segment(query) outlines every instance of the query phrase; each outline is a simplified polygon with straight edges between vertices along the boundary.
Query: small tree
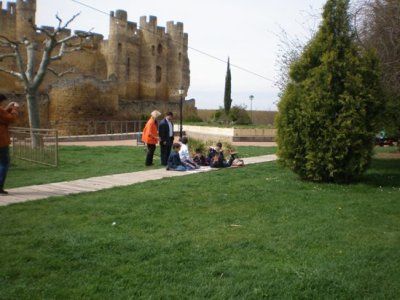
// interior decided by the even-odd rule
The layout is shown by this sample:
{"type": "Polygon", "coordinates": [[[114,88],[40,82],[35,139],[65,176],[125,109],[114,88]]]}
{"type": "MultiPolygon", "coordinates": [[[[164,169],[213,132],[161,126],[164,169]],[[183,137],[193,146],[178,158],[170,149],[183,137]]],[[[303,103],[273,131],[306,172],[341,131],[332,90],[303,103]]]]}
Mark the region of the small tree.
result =
{"type": "Polygon", "coordinates": [[[230,64],[230,60],[228,57],[227,68],[227,69],[225,81],[224,103],[224,108],[226,115],[228,115],[230,111],[232,103],[231,94],[231,75],[230,64]]]}
{"type": "MultiPolygon", "coordinates": [[[[81,32],[77,32],[73,35],[65,37],[65,31],[68,26],[79,14],[77,14],[64,24],[61,18],[57,16],[58,24],[57,28],[53,32],[45,28],[40,28],[32,23],[32,31],[43,33],[46,37],[41,50],[35,39],[30,40],[24,37],[22,41],[15,41],[11,40],[5,36],[0,35],[0,46],[5,49],[9,50],[5,53],[0,53],[0,61],[7,59],[13,59],[17,67],[17,71],[10,70],[0,67],[0,72],[6,73],[13,76],[22,82],[25,89],[27,103],[30,128],[40,128],[40,123],[39,104],[37,98],[39,89],[47,73],[50,72],[57,77],[61,77],[73,71],[67,70],[62,72],[58,72],[50,67],[51,63],[62,59],[65,54],[81,50],[83,39],[91,34],[81,32]],[[38,50],[42,51],[42,57],[39,63],[36,59],[38,50]],[[25,48],[26,54],[26,61],[22,54],[21,48],[25,48]],[[56,50],[57,54],[53,54],[56,50]]],[[[39,141],[35,136],[32,136],[32,147],[38,146],[39,141]]]]}
{"type": "Polygon", "coordinates": [[[357,46],[349,20],[348,8],[349,0],[328,0],[324,7],[323,20],[317,33],[305,48],[300,58],[293,63],[290,69],[290,78],[281,98],[277,120],[279,156],[281,162],[305,179],[315,181],[348,182],[360,176],[368,167],[372,154],[374,135],[378,122],[378,116],[382,106],[382,100],[379,82],[379,71],[377,59],[373,52],[364,52],[357,46]]]}

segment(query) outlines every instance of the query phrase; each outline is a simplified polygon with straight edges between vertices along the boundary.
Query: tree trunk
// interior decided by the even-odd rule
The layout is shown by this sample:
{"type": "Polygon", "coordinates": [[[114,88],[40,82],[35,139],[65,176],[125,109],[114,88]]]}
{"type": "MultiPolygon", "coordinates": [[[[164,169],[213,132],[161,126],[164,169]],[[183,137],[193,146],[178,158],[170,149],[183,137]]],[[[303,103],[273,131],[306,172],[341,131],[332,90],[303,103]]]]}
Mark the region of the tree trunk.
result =
{"type": "Polygon", "coordinates": [[[35,130],[40,128],[40,118],[38,101],[37,97],[37,93],[32,91],[28,91],[27,94],[28,113],[31,132],[30,131],[32,148],[38,148],[40,145],[40,135],[37,131],[36,133],[35,130]]]}

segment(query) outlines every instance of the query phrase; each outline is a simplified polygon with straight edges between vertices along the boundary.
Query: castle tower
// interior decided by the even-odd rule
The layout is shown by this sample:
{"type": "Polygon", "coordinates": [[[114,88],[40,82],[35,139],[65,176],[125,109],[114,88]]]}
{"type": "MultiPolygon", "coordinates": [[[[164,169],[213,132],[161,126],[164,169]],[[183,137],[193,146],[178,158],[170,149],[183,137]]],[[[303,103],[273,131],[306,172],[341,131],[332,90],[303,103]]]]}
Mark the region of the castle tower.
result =
{"type": "Polygon", "coordinates": [[[126,56],[126,44],[127,22],[127,12],[123,10],[117,10],[115,13],[111,11],[110,18],[110,23],[108,47],[108,77],[114,76],[118,78],[119,81],[124,81],[124,77],[123,77],[125,66],[122,59],[126,56]]]}
{"type": "Polygon", "coordinates": [[[158,49],[157,26],[157,18],[154,16],[150,16],[148,23],[146,15],[140,18],[141,39],[141,43],[140,72],[140,97],[143,99],[157,99],[156,81],[157,83],[157,72],[161,72],[157,67],[157,53],[158,49]]]}
{"type": "Polygon", "coordinates": [[[185,96],[186,96],[189,85],[187,78],[184,74],[188,63],[187,51],[188,43],[188,35],[184,33],[183,23],[179,22],[175,24],[172,20],[171,22],[167,22],[167,33],[169,37],[169,53],[168,64],[169,68],[168,77],[168,84],[169,90],[168,92],[170,100],[175,101],[179,100],[180,98],[178,91],[183,86],[185,96]]]}
{"type": "Polygon", "coordinates": [[[35,32],[32,27],[32,24],[37,24],[35,23],[36,9],[36,0],[17,0],[16,5],[16,39],[21,40],[26,37],[32,41],[35,36],[35,32]]]}

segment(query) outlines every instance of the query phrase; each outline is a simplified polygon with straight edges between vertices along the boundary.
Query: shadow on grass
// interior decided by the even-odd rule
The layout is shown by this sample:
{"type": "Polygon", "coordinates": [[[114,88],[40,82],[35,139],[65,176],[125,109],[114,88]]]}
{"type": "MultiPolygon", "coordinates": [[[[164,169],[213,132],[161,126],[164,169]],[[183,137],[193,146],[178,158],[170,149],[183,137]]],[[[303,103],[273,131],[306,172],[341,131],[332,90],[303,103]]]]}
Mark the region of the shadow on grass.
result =
{"type": "Polygon", "coordinates": [[[370,168],[365,175],[361,178],[360,183],[366,183],[364,184],[380,187],[378,186],[387,187],[398,187],[400,183],[400,159],[373,159],[372,164],[370,168]]]}

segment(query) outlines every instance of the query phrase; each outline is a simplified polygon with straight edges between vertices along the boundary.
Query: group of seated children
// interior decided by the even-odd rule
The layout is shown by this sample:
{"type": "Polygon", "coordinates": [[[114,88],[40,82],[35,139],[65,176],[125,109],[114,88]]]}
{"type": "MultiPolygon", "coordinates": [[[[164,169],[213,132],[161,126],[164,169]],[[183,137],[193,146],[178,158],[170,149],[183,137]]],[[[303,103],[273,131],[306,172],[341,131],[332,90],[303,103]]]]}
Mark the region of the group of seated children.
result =
{"type": "Polygon", "coordinates": [[[202,166],[209,166],[212,168],[223,168],[230,167],[234,165],[241,166],[243,165],[243,161],[238,159],[236,152],[229,151],[230,156],[229,160],[225,160],[224,153],[221,143],[217,143],[215,148],[210,146],[207,157],[205,157],[200,149],[196,149],[193,158],[191,158],[187,144],[189,139],[186,137],[182,137],[181,142],[173,144],[171,153],[169,157],[168,162],[167,170],[182,171],[193,170],[198,169],[202,166]]]}

